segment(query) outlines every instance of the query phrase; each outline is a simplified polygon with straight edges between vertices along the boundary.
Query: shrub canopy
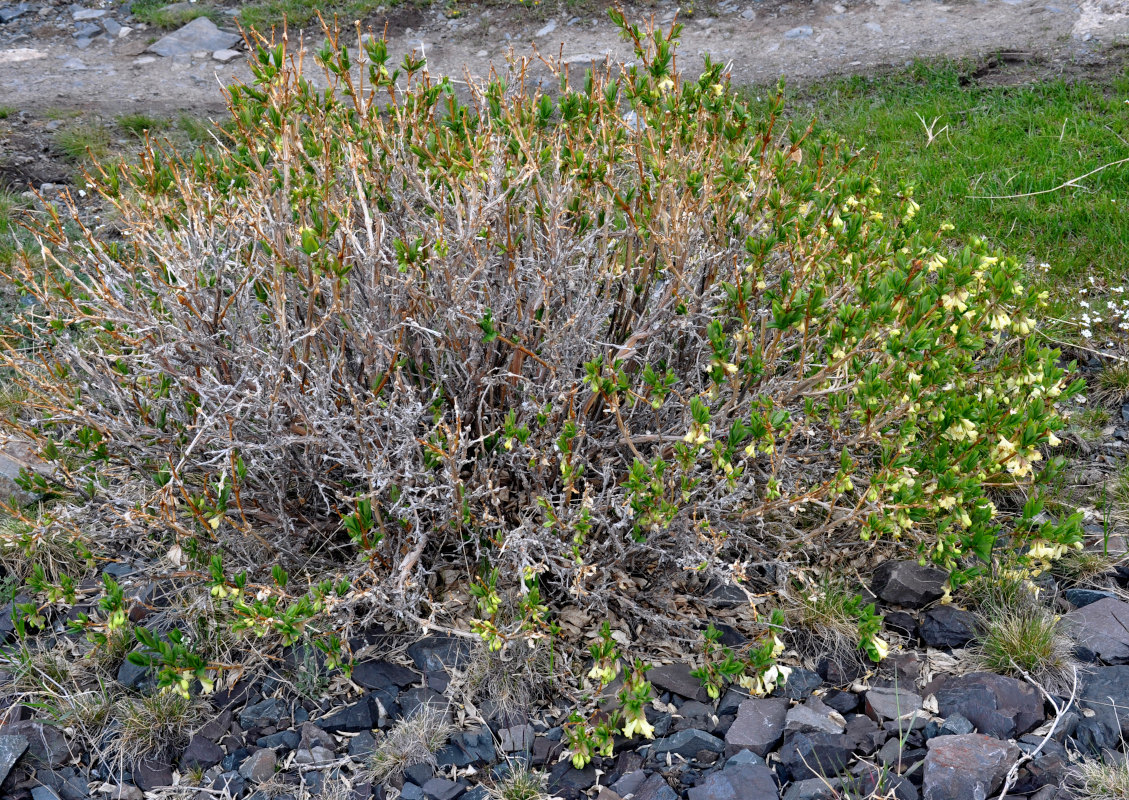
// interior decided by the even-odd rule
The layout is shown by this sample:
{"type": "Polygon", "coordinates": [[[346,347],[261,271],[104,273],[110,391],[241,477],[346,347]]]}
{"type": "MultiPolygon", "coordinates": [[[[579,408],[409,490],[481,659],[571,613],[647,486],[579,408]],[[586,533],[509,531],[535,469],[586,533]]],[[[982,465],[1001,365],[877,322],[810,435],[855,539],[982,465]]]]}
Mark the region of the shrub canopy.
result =
{"type": "MultiPolygon", "coordinates": [[[[394,70],[380,38],[347,48],[334,33],[319,55],[329,86],[318,90],[281,45],[257,51],[252,84],[230,88],[231,137],[183,161],[150,146],[135,167],[103,172],[98,187],[115,206],[122,238],[66,237],[59,219],[41,229],[42,251],[26,253],[12,275],[32,300],[4,354],[28,391],[20,431],[35,437],[65,483],[120,515],[114,494],[137,500],[136,513],[178,539],[261,549],[258,563],[293,560],[332,544],[355,550],[375,595],[412,609],[428,590],[425,576],[451,564],[475,575],[484,619],[498,612],[497,591],[518,588],[527,625],[545,597],[667,619],[659,578],[688,569],[740,580],[753,562],[852,558],[882,540],[952,567],[988,557],[1004,531],[991,492],[1031,484],[1061,422],[1053,402],[1070,390],[1055,357],[1031,338],[1041,300],[1027,291],[1019,265],[975,242],[959,248],[917,225],[910,190],[887,202],[855,152],[778,124],[779,97],[753,104],[708,57],[696,80],[674,69],[676,31],[648,32],[623,25],[636,48],[635,64],[577,73],[555,64],[560,91],[546,92],[526,80],[529,61],[466,87],[432,77],[412,55],[394,70]]],[[[1018,543],[1070,544],[1078,526],[1035,523],[1032,505],[1005,532],[1018,543]]]]}

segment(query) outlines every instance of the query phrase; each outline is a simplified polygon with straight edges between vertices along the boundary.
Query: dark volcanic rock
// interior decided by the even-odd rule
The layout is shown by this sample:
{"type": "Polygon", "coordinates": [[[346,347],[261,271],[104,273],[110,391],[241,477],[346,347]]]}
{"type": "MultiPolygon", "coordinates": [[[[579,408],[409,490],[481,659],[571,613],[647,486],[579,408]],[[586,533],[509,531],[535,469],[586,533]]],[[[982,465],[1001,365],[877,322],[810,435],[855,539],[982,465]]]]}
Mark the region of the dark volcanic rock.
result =
{"type": "Polygon", "coordinates": [[[246,707],[240,716],[239,723],[243,729],[274,727],[278,726],[282,719],[288,715],[287,705],[280,699],[270,698],[246,707]]]}
{"type": "Polygon", "coordinates": [[[377,726],[377,720],[374,716],[372,706],[368,698],[366,697],[343,708],[317,721],[316,724],[325,731],[330,733],[370,731],[377,726]]]}
{"type": "Polygon", "coordinates": [[[137,787],[146,792],[163,787],[173,786],[173,777],[171,764],[159,759],[143,759],[135,765],[132,774],[137,787]]]}
{"type": "Polygon", "coordinates": [[[17,735],[1,735],[0,740],[0,784],[6,779],[11,769],[28,748],[29,742],[25,736],[17,735]]]}
{"type": "Polygon", "coordinates": [[[367,689],[386,689],[393,685],[397,690],[411,686],[420,680],[420,676],[408,668],[386,661],[366,661],[353,665],[352,681],[367,689]]]}
{"type": "Polygon", "coordinates": [[[469,641],[459,637],[444,635],[437,635],[427,637],[407,647],[407,653],[422,672],[428,673],[445,671],[447,667],[460,667],[469,660],[471,645],[469,641]]]}
{"type": "Polygon", "coordinates": [[[754,698],[745,701],[740,705],[737,716],[725,737],[725,753],[731,756],[741,750],[749,750],[762,758],[777,747],[783,738],[784,730],[789,703],[785,698],[754,698]]]}
{"type": "Polygon", "coordinates": [[[1123,731],[1129,731],[1129,666],[1098,667],[1084,677],[1079,695],[1079,706],[1092,712],[1092,716],[1084,716],[1078,721],[1074,737],[1083,749],[1096,754],[1107,748],[1119,748],[1123,731]]]}
{"type": "Polygon", "coordinates": [[[655,773],[648,777],[634,793],[633,800],[678,800],[678,794],[667,784],[662,775],[655,773]]]}
{"type": "Polygon", "coordinates": [[[671,692],[682,697],[703,702],[709,702],[708,692],[703,688],[700,681],[690,674],[692,667],[684,663],[674,663],[655,667],[647,672],[647,678],[654,686],[662,690],[671,692]]]}
{"type": "Polygon", "coordinates": [[[1106,598],[1084,606],[1066,615],[1063,619],[1064,626],[1071,632],[1077,641],[1080,654],[1092,660],[1099,659],[1109,664],[1129,664],[1129,604],[1117,598],[1106,598]]]}
{"type": "Polygon", "coordinates": [[[34,720],[10,723],[0,728],[0,735],[25,738],[27,742],[25,757],[31,766],[53,769],[62,766],[72,756],[69,747],[62,733],[56,727],[34,720]]]}
{"type": "Polygon", "coordinates": [[[1003,739],[1015,738],[1031,730],[1044,721],[1044,706],[1042,698],[1036,689],[1015,679],[990,673],[973,673],[948,679],[936,694],[940,715],[946,718],[954,714],[960,714],[974,724],[978,732],[1003,739]]]}
{"type": "Polygon", "coordinates": [[[691,729],[686,729],[669,736],[655,741],[651,750],[653,756],[662,756],[668,753],[676,754],[688,759],[692,758],[699,752],[704,750],[714,753],[721,753],[725,747],[725,742],[702,731],[691,729]]]}
{"type": "Polygon", "coordinates": [[[871,590],[876,596],[889,603],[909,608],[920,608],[941,598],[943,594],[947,576],[945,572],[935,567],[921,565],[915,561],[886,561],[874,571],[871,590]]]}
{"type": "Polygon", "coordinates": [[[1069,588],[1063,591],[1063,597],[1072,605],[1076,608],[1081,608],[1105,599],[1117,597],[1112,592],[1082,588],[1069,588]]]}
{"type": "Polygon", "coordinates": [[[738,764],[710,774],[696,786],[688,790],[688,800],[778,800],[779,794],[772,772],[767,766],[738,764]]]}
{"type": "Polygon", "coordinates": [[[198,734],[192,737],[180,760],[181,767],[186,770],[197,769],[206,769],[220,763],[225,754],[223,748],[203,736],[198,734]]]}
{"type": "Polygon", "coordinates": [[[813,733],[792,733],[787,739],[779,754],[781,763],[793,780],[801,780],[814,777],[832,777],[844,771],[851,757],[853,748],[849,737],[839,734],[813,733]]]}
{"type": "Polygon", "coordinates": [[[865,693],[865,709],[868,716],[877,721],[903,719],[921,711],[923,702],[922,697],[912,692],[903,689],[887,688],[872,688],[865,693]]]}
{"type": "Polygon", "coordinates": [[[785,685],[774,692],[774,696],[781,696],[794,700],[802,700],[812,695],[812,693],[822,685],[824,679],[816,672],[801,668],[794,668],[791,672],[785,685]]]}
{"type": "Polygon", "coordinates": [[[929,741],[923,776],[923,800],[954,800],[958,798],[984,798],[998,789],[1011,766],[1019,756],[1019,749],[1013,744],[980,734],[969,734],[957,736],[940,736],[929,741]]]}
{"type": "Polygon", "coordinates": [[[978,625],[974,614],[950,605],[942,605],[929,610],[924,616],[919,628],[921,638],[928,646],[938,648],[958,648],[963,647],[976,638],[978,625]]]}

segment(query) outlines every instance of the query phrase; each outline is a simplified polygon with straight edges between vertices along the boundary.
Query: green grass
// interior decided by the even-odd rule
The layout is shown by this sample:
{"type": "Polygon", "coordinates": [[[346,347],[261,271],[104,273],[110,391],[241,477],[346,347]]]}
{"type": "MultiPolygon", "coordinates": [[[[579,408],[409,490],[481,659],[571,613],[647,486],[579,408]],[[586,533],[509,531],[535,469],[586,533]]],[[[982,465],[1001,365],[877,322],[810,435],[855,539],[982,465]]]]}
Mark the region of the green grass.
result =
{"type": "Polygon", "coordinates": [[[119,127],[130,134],[143,139],[147,132],[155,132],[166,129],[169,124],[167,120],[153,117],[143,113],[135,113],[120,115],[116,120],[119,127]]]}
{"type": "Polygon", "coordinates": [[[76,123],[60,129],[55,134],[55,144],[70,161],[78,162],[91,157],[98,159],[106,157],[109,153],[110,139],[108,131],[100,124],[92,122],[88,123],[76,123]]]}
{"type": "Polygon", "coordinates": [[[208,17],[218,24],[221,20],[221,16],[216,9],[206,3],[190,4],[182,2],[170,3],[165,0],[136,0],[131,7],[133,16],[140,21],[163,29],[175,29],[197,18],[204,16],[208,17]]]}
{"type": "Polygon", "coordinates": [[[241,7],[239,19],[244,26],[265,32],[282,25],[284,20],[289,27],[304,27],[316,23],[319,12],[327,22],[332,22],[335,16],[346,26],[354,20],[361,19],[383,8],[398,4],[398,0],[348,0],[344,2],[327,2],[323,0],[264,0],[241,7]]]}
{"type": "MultiPolygon", "coordinates": [[[[991,200],[973,196],[1006,196],[1047,190],[1129,155],[1129,69],[1111,81],[1067,83],[1059,80],[1020,86],[978,86],[969,64],[920,64],[902,74],[878,78],[854,77],[794,92],[785,108],[797,125],[816,118],[816,130],[843,137],[867,159],[879,154],[878,175],[892,191],[902,182],[914,184],[922,221],[933,225],[947,220],[955,225],[954,235],[963,238],[978,235],[1033,265],[1048,264],[1047,268],[1033,270],[1042,285],[1077,289],[1093,276],[1120,283],[1125,277],[1125,251],[1129,236],[1129,163],[1107,169],[1082,181],[1081,188],[1067,188],[1033,197],[991,200]]],[[[1052,312],[1069,313],[1071,302],[1060,292],[1052,312]]]]}
{"type": "Polygon", "coordinates": [[[0,105],[0,120],[7,119],[17,113],[17,109],[15,107],[8,105],[0,105]]]}

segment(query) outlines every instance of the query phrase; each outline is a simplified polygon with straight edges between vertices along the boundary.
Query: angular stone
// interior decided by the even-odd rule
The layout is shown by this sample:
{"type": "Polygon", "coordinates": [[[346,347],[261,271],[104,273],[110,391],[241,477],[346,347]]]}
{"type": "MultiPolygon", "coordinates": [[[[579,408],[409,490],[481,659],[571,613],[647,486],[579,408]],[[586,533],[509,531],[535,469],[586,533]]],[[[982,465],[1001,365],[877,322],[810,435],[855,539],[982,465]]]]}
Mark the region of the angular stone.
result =
{"type": "Polygon", "coordinates": [[[847,724],[840,714],[827,706],[818,698],[813,696],[803,704],[790,708],[786,716],[785,733],[799,731],[804,732],[817,731],[827,733],[842,733],[847,724]]]}
{"type": "Polygon", "coordinates": [[[329,733],[370,731],[377,726],[377,720],[374,716],[371,704],[367,697],[337,711],[317,721],[316,724],[323,730],[329,733]]]}
{"type": "Polygon", "coordinates": [[[678,800],[678,795],[667,783],[661,774],[655,773],[646,779],[634,794],[633,800],[678,800]]]}
{"type": "Polygon", "coordinates": [[[336,758],[333,750],[320,746],[315,746],[309,749],[300,749],[295,753],[294,760],[295,764],[306,766],[332,763],[336,758]]]}
{"type": "Polygon", "coordinates": [[[386,689],[393,686],[398,690],[414,685],[420,680],[420,676],[413,671],[403,666],[386,661],[366,661],[355,664],[353,668],[352,680],[359,685],[367,689],[386,689]]]}
{"type": "Polygon", "coordinates": [[[279,698],[270,698],[251,705],[244,709],[239,720],[240,727],[246,730],[253,728],[277,727],[284,717],[288,717],[288,710],[286,704],[279,698]]]}
{"type": "Polygon", "coordinates": [[[29,742],[25,736],[19,735],[0,735],[0,785],[6,779],[11,769],[28,748],[29,742]]]}
{"type": "Polygon", "coordinates": [[[763,764],[755,765],[740,765],[728,766],[720,772],[710,773],[700,784],[688,790],[688,800],[779,800],[779,793],[771,770],[763,764]]]}
{"type": "Polygon", "coordinates": [[[1068,613],[1063,619],[1064,627],[1072,633],[1078,644],[1080,650],[1088,651],[1093,656],[1108,664],[1115,665],[1129,663],[1129,604],[1117,598],[1105,598],[1068,613]]]}
{"type": "Polygon", "coordinates": [[[502,728],[498,731],[499,747],[505,753],[527,752],[533,747],[535,735],[532,725],[527,723],[523,725],[518,725],[502,728]]]}
{"type": "Polygon", "coordinates": [[[870,590],[878,597],[886,602],[907,608],[920,608],[942,598],[948,576],[944,571],[932,566],[923,566],[915,561],[886,561],[874,571],[870,590]]]}
{"type": "Polygon", "coordinates": [[[62,800],[59,794],[52,788],[48,786],[42,785],[32,788],[31,794],[32,800],[62,800]]]}
{"type": "Polygon", "coordinates": [[[960,714],[973,723],[979,733],[1003,739],[1017,738],[1044,722],[1044,704],[1041,696],[1035,688],[1010,677],[980,672],[948,679],[936,694],[940,716],[947,718],[954,714],[960,714]]]}
{"type": "Polygon", "coordinates": [[[407,648],[407,652],[420,671],[427,673],[445,671],[448,667],[455,668],[463,666],[470,658],[471,646],[468,640],[459,637],[443,635],[428,636],[414,643],[407,648]]]}
{"type": "Polygon", "coordinates": [[[211,788],[221,793],[227,793],[230,797],[237,798],[241,797],[245,786],[245,780],[238,772],[232,771],[228,771],[217,776],[213,782],[211,788]]]}
{"type": "Polygon", "coordinates": [[[256,783],[261,783],[265,782],[274,776],[277,759],[273,751],[269,749],[260,749],[250,755],[239,768],[239,773],[246,779],[256,783]]]}
{"type": "Polygon", "coordinates": [[[218,764],[223,760],[225,753],[222,747],[202,735],[198,734],[191,738],[187,747],[182,754],[180,761],[181,768],[185,770],[200,769],[207,769],[218,764]]]}
{"type": "Polygon", "coordinates": [[[656,688],[670,692],[684,698],[705,702],[709,701],[708,693],[697,678],[690,674],[693,667],[684,663],[673,663],[655,667],[647,672],[647,678],[656,688]]]}
{"type": "Polygon", "coordinates": [[[865,693],[865,707],[867,715],[876,721],[904,719],[921,711],[923,703],[923,697],[903,689],[887,688],[872,688],[865,693]]]}
{"type": "Polygon", "coordinates": [[[171,764],[159,759],[143,759],[135,765],[132,773],[134,781],[138,788],[146,792],[173,785],[173,777],[171,764]]]}
{"type": "Polygon", "coordinates": [[[843,796],[840,790],[843,782],[836,778],[810,778],[803,780],[791,782],[783,796],[783,800],[840,800],[843,796]]]}
{"type": "Polygon", "coordinates": [[[401,692],[398,698],[398,703],[404,717],[409,717],[415,714],[425,706],[436,711],[449,712],[449,702],[444,696],[432,689],[424,687],[415,687],[401,692]]]}
{"type": "Polygon", "coordinates": [[[725,736],[725,754],[730,757],[741,750],[748,750],[763,758],[780,744],[783,737],[789,703],[785,698],[753,698],[741,703],[736,718],[725,736]]]}
{"type": "Polygon", "coordinates": [[[198,17],[174,32],[163,37],[149,47],[149,51],[161,56],[170,57],[180,55],[189,55],[201,51],[214,51],[232,48],[242,39],[239,34],[222,31],[208,17],[198,17]]]}
{"type": "Polygon", "coordinates": [[[943,605],[934,608],[925,613],[919,629],[921,638],[928,646],[936,648],[962,648],[977,637],[978,631],[978,621],[973,613],[949,605],[943,605]]]}
{"type": "Polygon", "coordinates": [[[1079,694],[1079,705],[1091,714],[1083,717],[1078,723],[1075,732],[1075,737],[1083,749],[1095,755],[1107,748],[1119,748],[1124,731],[1129,731],[1129,666],[1097,667],[1084,676],[1079,694]]]}
{"type": "Polygon", "coordinates": [[[432,778],[423,784],[422,788],[424,795],[427,800],[455,800],[459,795],[463,794],[465,787],[452,781],[442,778],[432,778]]]}
{"type": "Polygon", "coordinates": [[[813,732],[790,734],[780,752],[781,764],[785,767],[793,780],[801,780],[814,777],[832,777],[844,771],[851,757],[853,747],[849,737],[842,735],[813,732]]]}
{"type": "Polygon", "coordinates": [[[1063,591],[1063,597],[1072,605],[1077,609],[1084,607],[1105,599],[1117,597],[1113,593],[1106,591],[1082,588],[1070,588],[1063,591]]]}
{"type": "Polygon", "coordinates": [[[773,696],[781,696],[793,700],[802,700],[812,695],[823,683],[823,678],[816,672],[801,668],[794,668],[791,672],[785,685],[774,692],[773,696]]]}
{"type": "Polygon", "coordinates": [[[939,736],[929,741],[923,776],[923,800],[953,800],[957,798],[985,798],[998,789],[1011,766],[1019,756],[1019,749],[1013,744],[981,734],[968,734],[955,736],[939,736]]]}
{"type": "Polygon", "coordinates": [[[721,754],[725,747],[725,742],[703,731],[692,729],[686,729],[655,741],[651,750],[652,756],[659,756],[670,753],[679,755],[687,759],[691,759],[699,752],[703,750],[721,754]]]}
{"type": "Polygon", "coordinates": [[[21,737],[27,740],[25,756],[32,767],[53,769],[62,766],[71,756],[70,749],[62,733],[56,727],[34,720],[13,723],[0,727],[0,734],[7,736],[21,737]]]}

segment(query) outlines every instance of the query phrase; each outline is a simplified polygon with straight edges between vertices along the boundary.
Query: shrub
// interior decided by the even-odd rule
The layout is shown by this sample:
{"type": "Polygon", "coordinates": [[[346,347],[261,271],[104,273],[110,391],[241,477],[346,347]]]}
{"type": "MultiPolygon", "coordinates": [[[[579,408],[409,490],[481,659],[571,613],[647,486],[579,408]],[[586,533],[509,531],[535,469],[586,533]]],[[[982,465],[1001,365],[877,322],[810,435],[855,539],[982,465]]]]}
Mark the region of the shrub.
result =
{"type": "MultiPolygon", "coordinates": [[[[89,519],[124,519],[184,551],[244,553],[247,563],[305,563],[305,553],[336,546],[355,552],[372,608],[414,614],[436,571],[473,564],[479,633],[495,648],[510,636],[548,636],[550,607],[578,604],[636,619],[657,634],[685,629],[664,595],[670,576],[692,569],[739,581],[749,561],[857,558],[860,548],[904,549],[952,568],[988,560],[999,543],[1058,551],[1077,540],[1078,520],[1038,522],[1030,504],[1006,526],[991,493],[1031,485],[1061,424],[1054,401],[1073,392],[1051,352],[1030,338],[1043,299],[1026,289],[1019,264],[974,242],[952,251],[937,231],[917,229],[911,192],[903,189],[895,216],[875,210],[880,188],[850,149],[778,125],[779,95],[761,112],[732,91],[722,65],[706,60],[700,79],[685,78],[673,69],[677,30],[644,32],[612,12],[637,51],[633,66],[602,66],[579,78],[557,64],[560,91],[552,95],[525,83],[523,67],[459,90],[409,55],[396,70],[378,37],[347,48],[334,30],[318,56],[330,84],[323,92],[304,79],[283,44],[257,50],[252,83],[229,89],[233,127],[227,143],[182,161],[151,145],[136,166],[100,172],[99,189],[113,205],[124,241],[105,241],[89,230],[69,239],[56,217],[8,272],[33,302],[15,325],[3,355],[27,395],[18,429],[37,442],[89,519]],[[513,624],[496,619],[501,594],[519,597],[513,624]]],[[[244,598],[221,574],[213,591],[244,598]]]]}

